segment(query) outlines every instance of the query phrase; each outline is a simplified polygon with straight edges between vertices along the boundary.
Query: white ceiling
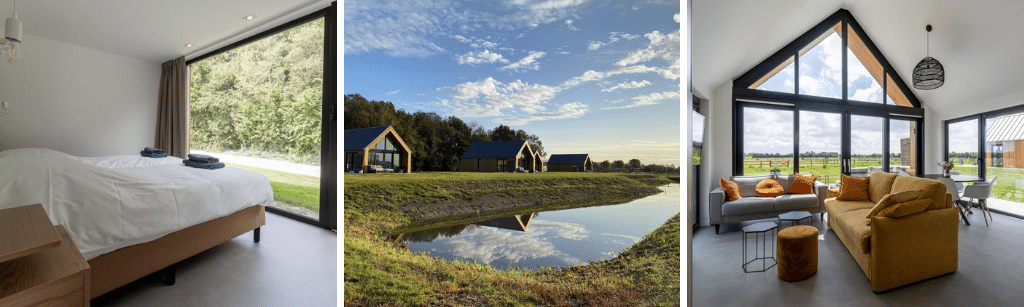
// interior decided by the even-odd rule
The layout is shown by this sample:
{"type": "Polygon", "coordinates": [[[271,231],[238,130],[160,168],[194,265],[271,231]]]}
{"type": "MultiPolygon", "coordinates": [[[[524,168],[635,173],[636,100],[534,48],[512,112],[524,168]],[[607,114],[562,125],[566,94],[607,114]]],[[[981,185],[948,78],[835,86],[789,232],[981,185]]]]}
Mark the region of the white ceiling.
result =
{"type": "MultiPolygon", "coordinates": [[[[23,24],[24,33],[145,60],[162,62],[184,55],[193,57],[330,5],[330,0],[94,0],[42,0],[26,1],[18,1],[17,13],[23,24]],[[244,20],[245,15],[255,15],[254,20],[244,20]],[[191,43],[193,47],[185,47],[191,43]]],[[[0,0],[0,18],[8,18],[14,9],[14,0],[0,0]]],[[[29,44],[33,43],[26,37],[23,43],[29,44]]]]}
{"type": "Polygon", "coordinates": [[[1024,1],[1001,1],[905,0],[895,1],[851,0],[782,1],[778,0],[692,0],[692,74],[694,91],[705,98],[716,88],[733,80],[842,7],[848,9],[905,82],[910,82],[914,66],[926,56],[926,24],[932,24],[930,55],[942,63],[945,70],[945,85],[935,90],[912,90],[926,107],[936,112],[951,114],[963,111],[962,106],[1024,90],[1024,20],[1024,1]]]}

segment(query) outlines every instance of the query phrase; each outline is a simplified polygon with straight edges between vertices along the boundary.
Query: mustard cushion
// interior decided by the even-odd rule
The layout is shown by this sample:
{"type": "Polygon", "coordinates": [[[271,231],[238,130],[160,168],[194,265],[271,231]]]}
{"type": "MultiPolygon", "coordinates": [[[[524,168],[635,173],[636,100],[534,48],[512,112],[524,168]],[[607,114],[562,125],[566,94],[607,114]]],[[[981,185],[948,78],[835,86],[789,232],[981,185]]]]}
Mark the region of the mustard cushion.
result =
{"type": "Polygon", "coordinates": [[[870,181],[869,188],[870,201],[877,203],[883,196],[890,194],[893,182],[898,175],[896,174],[881,172],[873,172],[868,177],[870,181]]]}
{"type": "Polygon", "coordinates": [[[793,181],[790,188],[789,193],[792,194],[814,194],[814,186],[816,181],[816,177],[810,176],[806,176],[796,173],[798,174],[794,174],[793,181]]]}
{"type": "Polygon", "coordinates": [[[839,194],[836,199],[838,200],[851,201],[869,201],[870,197],[868,193],[869,178],[861,178],[845,175],[841,175],[841,184],[839,194]]]}
{"type": "Polygon", "coordinates": [[[777,180],[771,179],[765,179],[758,183],[755,189],[757,197],[774,197],[782,195],[784,191],[784,187],[777,180]]]}
{"type": "Polygon", "coordinates": [[[882,210],[894,204],[906,202],[918,199],[922,197],[924,192],[919,190],[913,190],[911,191],[907,191],[885,195],[878,202],[872,209],[865,218],[869,219],[877,215],[882,210]]]}
{"type": "Polygon", "coordinates": [[[724,178],[720,178],[720,185],[725,192],[727,197],[727,201],[733,201],[742,198],[739,193],[739,186],[735,182],[726,180],[724,178]]]}
{"type": "Polygon", "coordinates": [[[921,212],[925,211],[931,203],[931,199],[925,198],[911,201],[894,204],[880,211],[877,216],[898,218],[921,212]]]}
{"type": "Polygon", "coordinates": [[[891,193],[914,190],[920,190],[924,192],[923,198],[929,198],[933,200],[927,210],[950,208],[952,204],[947,202],[947,189],[944,183],[937,180],[905,176],[897,176],[893,183],[891,193]]]}

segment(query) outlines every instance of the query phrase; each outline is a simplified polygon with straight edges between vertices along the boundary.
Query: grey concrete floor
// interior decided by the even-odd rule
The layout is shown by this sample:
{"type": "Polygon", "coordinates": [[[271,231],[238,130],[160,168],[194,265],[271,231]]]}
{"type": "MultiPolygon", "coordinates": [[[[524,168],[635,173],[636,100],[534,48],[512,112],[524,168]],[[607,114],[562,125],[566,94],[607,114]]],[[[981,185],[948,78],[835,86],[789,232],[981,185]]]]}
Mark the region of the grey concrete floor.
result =
{"type": "MultiPolygon", "coordinates": [[[[715,234],[714,227],[702,227],[695,232],[692,243],[693,289],[693,306],[887,306],[894,305],[955,306],[960,305],[989,306],[1004,306],[1017,305],[1024,300],[1024,248],[1024,220],[993,213],[994,220],[987,228],[979,210],[975,207],[974,214],[968,215],[970,226],[959,223],[959,263],[957,272],[944,275],[881,293],[871,292],[869,281],[838,237],[823,224],[818,213],[813,216],[813,224],[819,228],[818,272],[815,276],[796,282],[786,282],[779,279],[776,266],[763,273],[744,273],[742,267],[742,226],[769,220],[752,221],[741,224],[722,225],[720,234],[715,234]]],[[[747,237],[750,244],[753,235],[747,237]]]]}
{"type": "Polygon", "coordinates": [[[179,263],[177,267],[176,284],[172,286],[164,285],[157,274],[147,277],[93,300],[93,306],[335,306],[337,301],[337,236],[335,232],[293,220],[268,212],[266,216],[267,224],[261,228],[261,242],[255,244],[251,231],[179,263]]]}

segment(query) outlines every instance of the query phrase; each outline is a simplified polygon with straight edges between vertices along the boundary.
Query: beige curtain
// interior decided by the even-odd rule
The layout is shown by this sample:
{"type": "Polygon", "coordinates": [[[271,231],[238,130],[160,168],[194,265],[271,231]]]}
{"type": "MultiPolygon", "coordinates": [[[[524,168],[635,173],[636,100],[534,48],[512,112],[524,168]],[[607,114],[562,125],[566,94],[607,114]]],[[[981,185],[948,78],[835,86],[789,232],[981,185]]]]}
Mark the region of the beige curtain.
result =
{"type": "Polygon", "coordinates": [[[189,152],[188,143],[188,133],[189,129],[188,122],[189,109],[188,104],[188,71],[185,58],[181,57],[162,64],[159,98],[158,123],[156,134],[155,147],[163,149],[171,156],[185,158],[189,152]]]}

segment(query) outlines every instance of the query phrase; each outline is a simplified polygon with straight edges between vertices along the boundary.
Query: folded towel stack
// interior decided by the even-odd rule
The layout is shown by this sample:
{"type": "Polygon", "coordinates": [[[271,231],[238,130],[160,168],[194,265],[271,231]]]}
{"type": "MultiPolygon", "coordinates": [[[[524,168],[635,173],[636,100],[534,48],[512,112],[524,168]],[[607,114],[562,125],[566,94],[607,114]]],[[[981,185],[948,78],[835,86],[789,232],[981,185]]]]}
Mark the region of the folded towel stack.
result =
{"type": "Polygon", "coordinates": [[[167,155],[165,151],[161,149],[152,147],[145,147],[140,153],[141,155],[145,157],[156,158],[162,158],[167,157],[167,155]]]}
{"type": "Polygon", "coordinates": [[[195,168],[208,169],[212,170],[221,168],[225,167],[225,164],[219,162],[219,159],[211,156],[198,154],[189,154],[187,160],[183,160],[183,163],[187,166],[195,168]]]}

